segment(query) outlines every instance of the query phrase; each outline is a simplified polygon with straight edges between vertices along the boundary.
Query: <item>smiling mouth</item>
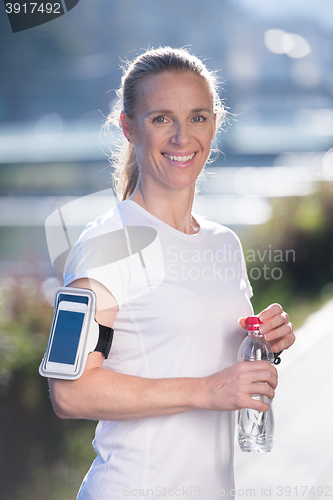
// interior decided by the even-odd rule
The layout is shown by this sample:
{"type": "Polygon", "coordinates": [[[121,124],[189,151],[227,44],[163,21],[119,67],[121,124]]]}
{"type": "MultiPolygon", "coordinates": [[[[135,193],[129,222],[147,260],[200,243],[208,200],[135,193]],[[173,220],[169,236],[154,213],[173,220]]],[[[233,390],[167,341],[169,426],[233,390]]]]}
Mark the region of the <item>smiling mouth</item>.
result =
{"type": "Polygon", "coordinates": [[[172,161],[181,162],[179,163],[184,163],[190,160],[194,157],[196,153],[186,156],[179,156],[169,155],[165,153],[162,153],[163,156],[172,161]]]}

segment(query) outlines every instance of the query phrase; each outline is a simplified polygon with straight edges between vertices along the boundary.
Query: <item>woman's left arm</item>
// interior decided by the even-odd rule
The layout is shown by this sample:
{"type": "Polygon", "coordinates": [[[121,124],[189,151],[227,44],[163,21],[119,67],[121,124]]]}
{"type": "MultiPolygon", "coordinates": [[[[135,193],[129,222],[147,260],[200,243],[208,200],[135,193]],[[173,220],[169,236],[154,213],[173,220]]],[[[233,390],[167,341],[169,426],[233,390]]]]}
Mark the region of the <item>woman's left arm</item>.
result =
{"type": "MultiPolygon", "coordinates": [[[[273,352],[276,353],[289,348],[294,343],[296,338],[293,329],[293,325],[289,320],[289,316],[283,309],[281,305],[274,303],[259,313],[259,318],[263,323],[260,327],[260,331],[271,344],[273,352]]],[[[240,318],[239,322],[240,326],[246,329],[246,318],[240,318]]]]}

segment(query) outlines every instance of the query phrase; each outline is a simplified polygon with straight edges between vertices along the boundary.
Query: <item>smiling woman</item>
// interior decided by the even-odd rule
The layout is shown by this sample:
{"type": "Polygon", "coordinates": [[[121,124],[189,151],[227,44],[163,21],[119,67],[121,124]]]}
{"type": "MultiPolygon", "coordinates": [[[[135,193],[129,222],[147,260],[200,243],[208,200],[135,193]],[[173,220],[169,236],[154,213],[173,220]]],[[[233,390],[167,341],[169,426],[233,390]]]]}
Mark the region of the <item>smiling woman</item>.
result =
{"type": "MultiPolygon", "coordinates": [[[[230,229],[191,214],[196,182],[210,154],[212,141],[225,113],[217,94],[215,81],[201,61],[184,50],[162,48],[145,52],[129,65],[123,78],[117,119],[127,140],[125,155],[119,164],[121,201],[117,207],[88,225],[69,255],[65,271],[65,285],[92,289],[96,296],[96,321],[114,330],[113,344],[107,358],[100,352],[90,352],[82,377],[75,380],[50,380],[50,390],[55,411],[62,418],[99,419],[94,444],[97,457],[83,483],[78,496],[80,500],[112,500],[140,492],[140,497],[159,498],[162,492],[195,498],[218,497],[221,490],[230,496],[234,488],[233,455],[234,410],[244,408],[267,411],[268,403],[252,399],[252,394],[262,394],[273,400],[277,379],[276,369],[267,362],[236,363],[238,347],[244,337],[245,317],[253,313],[250,301],[252,292],[239,239],[230,229]],[[155,235],[151,242],[144,239],[148,227],[155,235]],[[121,241],[114,238],[121,232],[121,241]]],[[[260,314],[275,353],[290,346],[295,341],[289,319],[280,305],[274,304],[260,314]]]]}
{"type": "MultiPolygon", "coordinates": [[[[212,117],[214,114],[215,127],[216,131],[222,125],[226,118],[227,112],[218,94],[218,84],[214,73],[209,71],[199,59],[182,49],[173,49],[169,47],[148,51],[139,56],[125,68],[122,85],[118,92],[119,100],[118,104],[109,116],[105,125],[106,131],[110,125],[119,125],[119,116],[124,116],[131,121],[135,120],[138,108],[141,103],[141,97],[149,97],[150,92],[156,84],[163,86],[163,81],[159,81],[158,77],[163,75],[170,85],[168,89],[169,101],[165,95],[165,102],[160,100],[162,94],[156,91],[155,96],[155,109],[146,108],[146,119],[154,119],[156,123],[168,123],[168,115],[173,110],[169,108],[171,98],[172,106],[176,106],[172,98],[177,98],[178,87],[173,85],[177,82],[170,80],[174,79],[181,81],[187,73],[187,78],[198,76],[202,87],[205,87],[206,100],[204,109],[198,109],[198,102],[195,102],[193,111],[197,116],[193,116],[193,122],[204,121],[205,117],[200,116],[204,110],[212,117]],[[154,116],[149,115],[155,112],[154,116]]],[[[122,199],[128,198],[134,190],[138,177],[138,165],[134,145],[130,143],[124,145],[117,158],[114,162],[115,170],[114,178],[117,192],[122,199]]],[[[186,103],[188,96],[185,88],[186,96],[178,96],[178,100],[182,100],[182,104],[186,103]]],[[[166,90],[166,84],[161,90],[166,90]]]]}
{"type": "MultiPolygon", "coordinates": [[[[179,72],[172,71],[161,74],[146,77],[138,89],[138,104],[135,117],[131,119],[123,111],[121,118],[124,133],[128,140],[134,147],[139,172],[138,181],[134,191],[131,195],[131,199],[147,209],[152,202],[150,195],[154,193],[154,199],[158,194],[159,208],[163,209],[162,204],[167,205],[169,197],[174,189],[178,189],[177,196],[182,196],[188,206],[192,205],[195,183],[209,156],[212,142],[215,132],[216,115],[213,106],[213,101],[210,89],[205,79],[188,71],[179,72]]],[[[170,221],[164,221],[174,226],[176,222],[171,220],[172,215],[169,211],[170,221]]]]}

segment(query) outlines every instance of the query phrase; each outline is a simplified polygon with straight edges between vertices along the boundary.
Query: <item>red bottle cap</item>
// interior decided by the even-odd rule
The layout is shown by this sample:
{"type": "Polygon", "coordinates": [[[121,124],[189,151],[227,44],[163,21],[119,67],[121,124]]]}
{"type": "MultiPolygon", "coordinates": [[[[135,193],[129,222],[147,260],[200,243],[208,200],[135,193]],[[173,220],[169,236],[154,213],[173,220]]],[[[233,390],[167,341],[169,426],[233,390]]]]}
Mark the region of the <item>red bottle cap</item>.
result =
{"type": "Polygon", "coordinates": [[[258,316],[250,316],[246,318],[247,330],[249,331],[253,331],[258,329],[258,328],[262,323],[258,316]]]}

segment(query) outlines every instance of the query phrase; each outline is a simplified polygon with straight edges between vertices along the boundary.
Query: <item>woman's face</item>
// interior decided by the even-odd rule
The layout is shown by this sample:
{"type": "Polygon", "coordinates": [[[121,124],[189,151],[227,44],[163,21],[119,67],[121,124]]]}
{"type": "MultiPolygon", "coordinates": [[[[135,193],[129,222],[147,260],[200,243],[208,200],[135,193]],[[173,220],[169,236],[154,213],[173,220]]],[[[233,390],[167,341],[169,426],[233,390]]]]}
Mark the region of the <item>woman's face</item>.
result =
{"type": "Polygon", "coordinates": [[[138,89],[136,113],[132,121],[123,116],[123,127],[125,135],[135,147],[140,173],[141,182],[152,189],[163,186],[167,188],[185,188],[194,185],[197,178],[209,157],[212,141],[215,134],[215,119],[212,94],[208,84],[204,78],[189,71],[175,72],[170,71],[157,75],[150,76],[141,81],[138,89]]]}

